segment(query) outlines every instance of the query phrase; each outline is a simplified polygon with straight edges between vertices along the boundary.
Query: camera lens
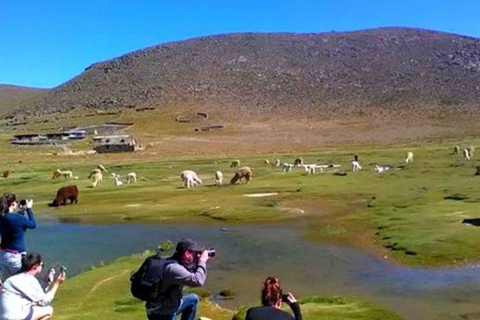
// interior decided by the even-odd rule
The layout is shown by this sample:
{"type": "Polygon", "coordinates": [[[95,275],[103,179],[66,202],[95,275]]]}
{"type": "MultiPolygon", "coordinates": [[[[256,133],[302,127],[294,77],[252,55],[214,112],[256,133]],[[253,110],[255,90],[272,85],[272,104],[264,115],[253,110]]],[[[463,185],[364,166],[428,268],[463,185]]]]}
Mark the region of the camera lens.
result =
{"type": "Polygon", "coordinates": [[[208,251],[208,255],[210,258],[215,257],[216,253],[215,249],[211,249],[208,251]]]}

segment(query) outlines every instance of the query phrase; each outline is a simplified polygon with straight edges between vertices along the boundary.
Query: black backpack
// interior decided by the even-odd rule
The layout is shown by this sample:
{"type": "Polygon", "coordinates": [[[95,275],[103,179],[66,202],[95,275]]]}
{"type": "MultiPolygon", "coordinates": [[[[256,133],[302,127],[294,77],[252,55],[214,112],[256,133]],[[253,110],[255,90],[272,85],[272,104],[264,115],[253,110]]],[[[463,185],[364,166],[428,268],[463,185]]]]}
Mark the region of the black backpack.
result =
{"type": "Polygon", "coordinates": [[[168,264],[166,259],[161,257],[161,252],[160,252],[147,258],[136,272],[130,277],[131,285],[131,292],[134,297],[143,301],[150,301],[155,300],[158,296],[158,290],[161,284],[165,267],[168,264]]]}

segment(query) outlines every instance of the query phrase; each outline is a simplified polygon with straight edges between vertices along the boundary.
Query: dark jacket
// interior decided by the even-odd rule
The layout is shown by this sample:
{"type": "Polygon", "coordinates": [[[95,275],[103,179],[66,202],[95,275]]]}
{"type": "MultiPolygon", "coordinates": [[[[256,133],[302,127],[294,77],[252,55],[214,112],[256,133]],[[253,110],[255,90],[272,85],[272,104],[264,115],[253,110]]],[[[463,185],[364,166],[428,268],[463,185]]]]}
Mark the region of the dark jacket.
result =
{"type": "Polygon", "coordinates": [[[207,276],[206,263],[199,263],[193,271],[189,270],[176,260],[171,258],[167,260],[167,264],[163,273],[163,278],[162,283],[159,289],[159,297],[154,301],[148,301],[146,304],[147,314],[166,315],[173,315],[178,309],[180,305],[182,296],[182,291],[184,286],[193,287],[199,287],[204,285],[207,276]]]}
{"type": "Polygon", "coordinates": [[[295,317],[294,318],[291,314],[279,309],[272,306],[263,306],[253,307],[248,309],[245,320],[302,320],[302,317],[299,304],[297,302],[290,305],[291,308],[294,313],[295,317]]]}
{"type": "Polygon", "coordinates": [[[25,237],[25,233],[27,229],[32,229],[36,228],[36,221],[32,209],[26,209],[27,217],[17,212],[6,213],[0,216],[0,226],[1,244],[1,248],[21,252],[26,252],[25,237]]]}

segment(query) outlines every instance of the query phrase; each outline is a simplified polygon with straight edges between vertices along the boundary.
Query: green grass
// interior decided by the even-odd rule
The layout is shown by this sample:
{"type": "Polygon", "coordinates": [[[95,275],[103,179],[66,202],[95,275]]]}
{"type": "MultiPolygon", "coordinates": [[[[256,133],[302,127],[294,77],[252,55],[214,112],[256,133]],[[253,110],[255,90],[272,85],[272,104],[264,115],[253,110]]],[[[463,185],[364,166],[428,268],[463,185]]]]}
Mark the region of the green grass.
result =
{"type": "Polygon", "coordinates": [[[335,176],[327,172],[308,177],[300,169],[286,175],[278,168],[265,165],[262,160],[267,157],[272,161],[276,158],[291,162],[299,154],[249,155],[230,157],[215,156],[142,158],[137,155],[96,155],[92,157],[58,157],[41,155],[46,149],[12,149],[0,144],[0,149],[5,148],[4,167],[12,171],[9,178],[0,180],[2,190],[16,193],[23,197],[35,198],[35,210],[40,214],[51,214],[58,217],[80,219],[86,222],[151,222],[194,220],[206,223],[217,220],[233,223],[252,221],[268,221],[290,219],[308,216],[304,234],[309,238],[318,241],[343,242],[361,247],[374,247],[377,253],[405,264],[416,266],[446,266],[474,261],[480,257],[480,234],[477,228],[462,223],[463,219],[479,217],[478,177],[473,175],[478,159],[464,164],[460,156],[449,155],[454,143],[444,145],[434,144],[408,149],[403,146],[385,148],[333,149],[301,154],[306,163],[319,162],[333,162],[342,164],[341,170],[349,172],[346,177],[335,176]],[[108,175],[104,175],[104,184],[94,189],[90,188],[89,172],[97,163],[103,163],[110,171],[124,175],[134,170],[140,178],[138,184],[115,187],[108,175]],[[234,170],[228,167],[233,158],[239,158],[254,171],[253,181],[249,184],[214,186],[214,171],[223,170],[227,184],[234,170]],[[47,208],[60,186],[78,184],[80,191],[79,204],[58,208],[47,208]],[[185,168],[197,171],[204,182],[204,186],[189,190],[183,188],[179,175],[185,168]],[[374,173],[373,164],[403,165],[404,154],[411,149],[415,155],[414,162],[401,170],[393,170],[380,175],[374,173]],[[72,170],[79,179],[74,181],[51,180],[51,174],[57,168],[72,170]],[[358,153],[364,169],[356,174],[350,172],[349,167],[352,153],[358,153]],[[277,196],[261,198],[247,198],[242,194],[278,192],[277,196]],[[304,214],[285,208],[299,208],[305,210],[304,214]]]}
{"type": "MultiPolygon", "coordinates": [[[[79,275],[67,280],[59,290],[53,304],[56,320],[76,320],[91,319],[114,320],[121,319],[126,320],[145,319],[144,303],[132,297],[129,291],[129,275],[136,270],[149,252],[142,255],[138,255],[120,258],[110,264],[94,268],[79,275]]],[[[400,319],[397,315],[368,302],[354,298],[326,297],[306,297],[301,300],[301,308],[304,319],[355,319],[359,320],[364,319],[400,319]]],[[[209,301],[207,292],[196,290],[202,298],[197,316],[202,316],[217,320],[244,319],[247,306],[237,311],[225,309],[209,301]]]]}

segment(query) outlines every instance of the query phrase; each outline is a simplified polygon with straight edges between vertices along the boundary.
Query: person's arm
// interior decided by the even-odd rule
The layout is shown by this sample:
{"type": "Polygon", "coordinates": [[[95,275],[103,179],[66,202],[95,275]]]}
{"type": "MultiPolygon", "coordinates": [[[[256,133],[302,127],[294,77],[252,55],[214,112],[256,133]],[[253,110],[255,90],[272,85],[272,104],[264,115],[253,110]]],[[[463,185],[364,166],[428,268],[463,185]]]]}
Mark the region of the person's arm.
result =
{"type": "Polygon", "coordinates": [[[206,280],[207,273],[206,264],[207,260],[209,259],[207,251],[204,251],[200,257],[198,262],[196,270],[192,272],[188,270],[180,264],[175,264],[171,265],[171,270],[173,274],[173,282],[180,285],[185,285],[191,287],[198,287],[203,286],[206,280]]]}
{"type": "Polygon", "coordinates": [[[303,320],[299,304],[291,292],[288,292],[287,302],[294,314],[294,316],[295,320],[303,320]]]}
{"type": "Polygon", "coordinates": [[[51,302],[53,299],[60,285],[65,281],[66,277],[66,276],[65,272],[61,272],[60,274],[55,281],[52,282],[47,288],[46,293],[46,297],[49,302],[51,302]]]}
{"type": "Polygon", "coordinates": [[[29,219],[24,219],[23,227],[31,229],[35,229],[36,227],[36,221],[34,215],[34,213],[32,209],[33,205],[33,200],[27,200],[26,203],[26,210],[28,218],[29,219]]]}

